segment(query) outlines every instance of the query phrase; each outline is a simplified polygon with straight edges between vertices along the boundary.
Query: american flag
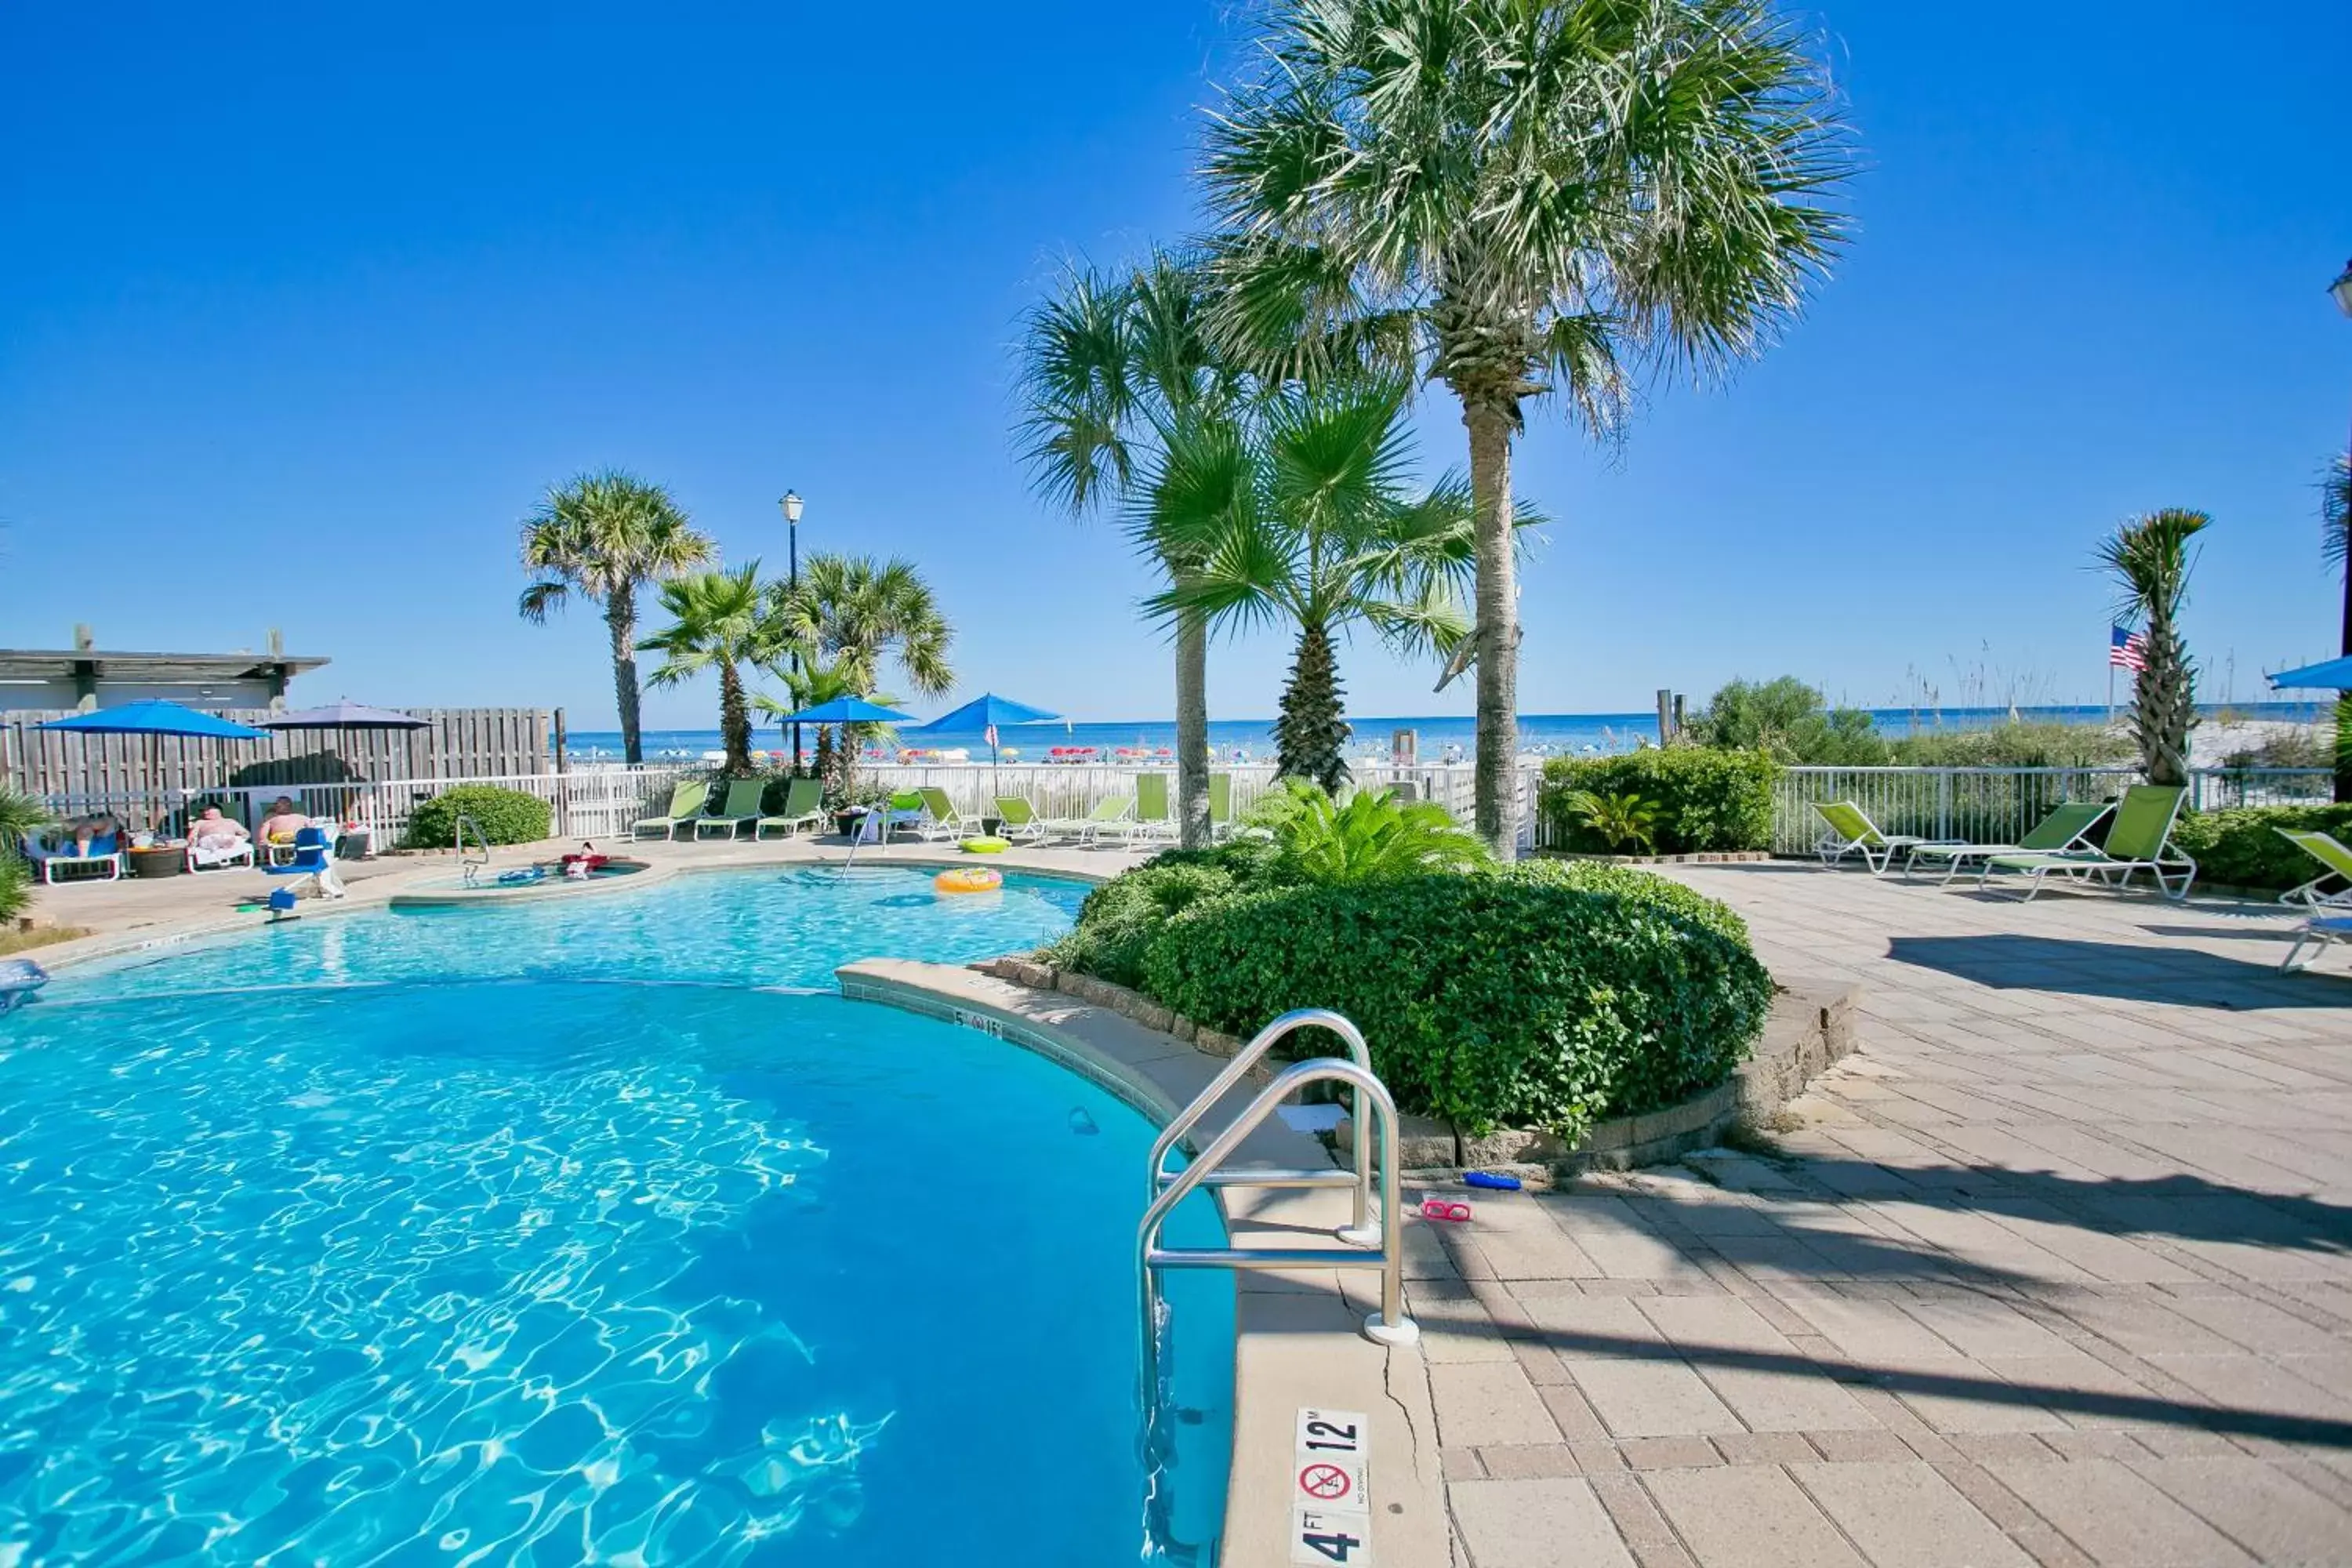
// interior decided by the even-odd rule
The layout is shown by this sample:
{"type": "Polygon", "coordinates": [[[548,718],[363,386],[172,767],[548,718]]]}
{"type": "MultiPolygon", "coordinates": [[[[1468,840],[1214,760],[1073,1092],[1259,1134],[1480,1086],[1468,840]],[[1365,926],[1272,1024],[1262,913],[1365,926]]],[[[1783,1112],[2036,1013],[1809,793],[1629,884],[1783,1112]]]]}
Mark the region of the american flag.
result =
{"type": "Polygon", "coordinates": [[[2146,642],[2143,635],[2120,626],[2111,626],[2110,665],[2140,671],[2146,668],[2146,642]]]}

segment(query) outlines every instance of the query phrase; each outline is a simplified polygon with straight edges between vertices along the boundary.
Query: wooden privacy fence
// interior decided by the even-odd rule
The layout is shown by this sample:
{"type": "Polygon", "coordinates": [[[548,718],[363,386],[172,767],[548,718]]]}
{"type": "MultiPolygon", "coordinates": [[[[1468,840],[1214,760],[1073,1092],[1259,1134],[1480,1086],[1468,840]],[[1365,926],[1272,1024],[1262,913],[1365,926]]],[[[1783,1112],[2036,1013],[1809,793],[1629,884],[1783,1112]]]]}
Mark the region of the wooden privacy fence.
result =
{"type": "MultiPolygon", "coordinates": [[[[422,730],[292,730],[269,731],[268,740],[238,741],[46,731],[37,727],[73,710],[30,710],[0,714],[0,777],[25,793],[100,802],[241,786],[525,776],[549,773],[551,712],[535,709],[418,709],[398,710],[427,722],[422,730]]],[[[257,728],[273,716],[268,710],[224,710],[222,717],[257,728]]]]}

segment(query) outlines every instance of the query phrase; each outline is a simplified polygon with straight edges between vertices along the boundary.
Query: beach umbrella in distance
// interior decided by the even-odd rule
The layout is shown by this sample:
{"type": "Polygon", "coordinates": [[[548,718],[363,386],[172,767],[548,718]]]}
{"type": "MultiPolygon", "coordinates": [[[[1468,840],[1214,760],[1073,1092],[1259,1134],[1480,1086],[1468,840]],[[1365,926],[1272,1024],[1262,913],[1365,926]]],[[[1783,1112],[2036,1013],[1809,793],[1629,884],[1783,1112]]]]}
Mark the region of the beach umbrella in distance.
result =
{"type": "Polygon", "coordinates": [[[921,728],[955,733],[983,732],[992,751],[992,769],[998,766],[998,731],[1000,726],[1051,721],[1063,716],[987,692],[925,725],[921,728]]]}
{"type": "MultiPolygon", "coordinates": [[[[268,739],[268,732],[165,700],[152,700],[78,714],[41,724],[38,729],[86,734],[148,735],[152,777],[161,780],[160,752],[162,737],[247,741],[268,739]]],[[[161,810],[151,811],[150,828],[161,819],[161,810]]]]}
{"type": "Polygon", "coordinates": [[[2266,677],[2273,689],[2325,689],[2352,691],[2352,654],[2312,665],[2266,677]]]}
{"type": "MultiPolygon", "coordinates": [[[[359,704],[345,699],[326,706],[287,712],[263,721],[268,730],[310,730],[337,731],[338,755],[347,742],[347,732],[353,730],[399,731],[412,731],[430,727],[428,721],[403,712],[359,704]]],[[[413,750],[406,764],[411,774],[415,773],[413,750]]]]}

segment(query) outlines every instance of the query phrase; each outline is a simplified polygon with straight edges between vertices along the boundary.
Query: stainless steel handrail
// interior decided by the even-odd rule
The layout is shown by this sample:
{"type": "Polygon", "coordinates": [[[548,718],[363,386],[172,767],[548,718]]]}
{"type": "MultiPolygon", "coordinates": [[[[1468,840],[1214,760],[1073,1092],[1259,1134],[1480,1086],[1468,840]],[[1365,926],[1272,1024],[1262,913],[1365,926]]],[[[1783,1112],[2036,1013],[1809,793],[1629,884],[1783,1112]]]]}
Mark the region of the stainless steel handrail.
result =
{"type": "MultiPolygon", "coordinates": [[[[1306,1008],[1288,1011],[1263,1027],[1192,1102],[1163,1128],[1154,1143],[1150,1166],[1150,1195],[1154,1196],[1178,1175],[1164,1169],[1168,1153],[1230,1089],[1280,1040],[1301,1027],[1320,1026],[1339,1035],[1348,1048],[1350,1059],[1369,1076],[1373,1071],[1368,1044],[1360,1030],[1345,1016],[1326,1008],[1306,1008]]],[[[1354,1124],[1354,1171],[1265,1169],[1216,1170],[1199,1179],[1208,1184],[1277,1187],[1311,1187],[1349,1184],[1356,1188],[1352,1220],[1333,1234],[1355,1246],[1372,1247],[1380,1241],[1380,1231],[1370,1224],[1368,1209],[1371,1182],[1370,1164],[1370,1144],[1365,1127],[1360,1098],[1352,1106],[1354,1124]]]]}
{"type": "Polygon", "coordinates": [[[454,848],[460,858],[461,882],[469,888],[475,884],[479,870],[491,862],[491,848],[482,829],[469,816],[460,813],[456,817],[453,830],[454,848]],[[465,856],[465,839],[469,827],[481,853],[478,860],[465,856]]]}
{"type": "MultiPolygon", "coordinates": [[[[1325,1058],[1292,1064],[1276,1076],[1174,1179],[1156,1193],[1139,1226],[1137,1256],[1142,1331],[1139,1363],[1146,1415],[1156,1411],[1159,1399],[1158,1342],[1162,1312],[1157,1270],[1174,1268],[1223,1268],[1239,1269],[1379,1268],[1381,1272],[1380,1310],[1364,1320],[1364,1336],[1384,1345],[1408,1345],[1418,1340],[1418,1326],[1402,1311],[1401,1222],[1397,1190],[1397,1115],[1391,1097],[1375,1075],[1358,1062],[1325,1058]],[[1369,1142],[1362,1111],[1373,1110],[1380,1136],[1381,1208],[1378,1251],[1353,1248],[1173,1248],[1158,1246],[1160,1229],[1178,1205],[1201,1187],[1280,1103],[1307,1085],[1326,1081],[1344,1083],[1355,1089],[1360,1149],[1369,1142]]],[[[1193,1105],[1213,1098],[1213,1085],[1193,1105]]]]}

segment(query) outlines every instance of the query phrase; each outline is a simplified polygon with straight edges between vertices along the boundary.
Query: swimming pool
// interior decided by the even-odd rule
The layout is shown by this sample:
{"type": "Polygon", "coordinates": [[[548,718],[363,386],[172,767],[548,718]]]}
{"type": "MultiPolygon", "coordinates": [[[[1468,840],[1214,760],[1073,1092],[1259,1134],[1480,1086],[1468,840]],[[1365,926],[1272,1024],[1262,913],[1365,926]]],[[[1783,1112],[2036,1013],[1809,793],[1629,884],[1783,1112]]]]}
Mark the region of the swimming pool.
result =
{"type": "MultiPolygon", "coordinates": [[[[1032,1565],[1206,1560],[1222,1512],[1230,1409],[1232,1286],[1206,1273],[1174,1279],[1180,1444],[1156,1483],[1138,1461],[1132,1241],[1151,1125],[1095,1084],[980,1032],[809,991],[852,956],[965,959],[1032,943],[1064,925],[1083,888],[1010,877],[1003,895],[925,899],[920,874],[887,870],[835,882],[771,871],[700,875],[604,898],[484,910],[320,917],[66,974],[0,1031],[0,1561],[580,1563],[1032,1565]]],[[[1184,1216],[1193,1241],[1215,1235],[1205,1205],[1184,1216]]]]}

